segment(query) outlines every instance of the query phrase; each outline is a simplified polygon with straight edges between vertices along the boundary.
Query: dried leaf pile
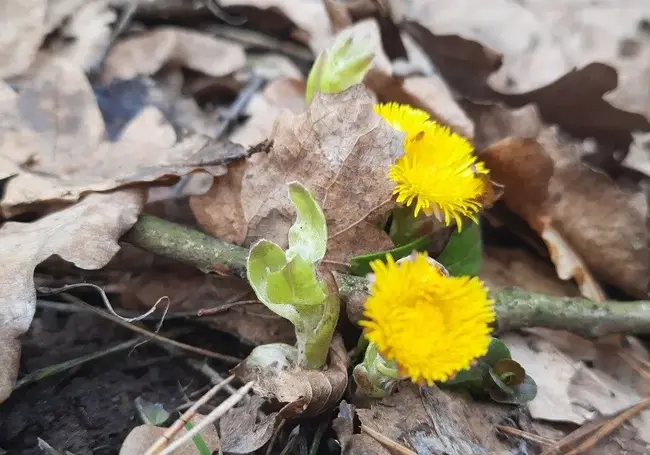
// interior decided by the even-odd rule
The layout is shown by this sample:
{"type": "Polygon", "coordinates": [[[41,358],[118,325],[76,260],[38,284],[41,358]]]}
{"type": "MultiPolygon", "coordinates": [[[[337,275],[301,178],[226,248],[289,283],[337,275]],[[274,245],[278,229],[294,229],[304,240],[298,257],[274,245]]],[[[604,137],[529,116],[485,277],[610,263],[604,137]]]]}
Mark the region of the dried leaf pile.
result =
{"type": "MultiPolygon", "coordinates": [[[[105,436],[109,453],[144,454],[203,393],[256,345],[295,342],[291,324],[262,306],[243,277],[248,247],[265,238],[284,248],[295,214],[286,185],[297,180],[310,190],[326,216],[328,243],[322,266],[336,278],[344,303],[325,370],[307,370],[278,361],[270,370],[242,364],[232,370],[244,387],[219,386],[231,397],[205,403],[166,444],[172,444],[217,409],[221,419],[174,453],[213,453],[400,453],[642,454],[650,452],[650,344],[650,221],[650,6],[502,0],[492,2],[285,0],[201,2],[185,0],[33,0],[4,2],[0,8],[0,320],[0,453],[30,453],[56,433],[42,429],[41,442],[26,443],[10,421],[15,400],[30,400],[27,387],[56,389],[59,376],[30,367],[28,350],[21,361],[21,340],[37,338],[50,315],[40,307],[44,294],[57,295],[50,308],[78,308],[82,298],[114,322],[134,327],[174,362],[187,362],[197,380],[173,385],[187,405],[173,410],[165,401],[117,418],[129,422],[129,433],[105,436]],[[523,407],[489,403],[449,389],[402,383],[390,398],[360,401],[349,378],[358,353],[359,321],[366,295],[349,273],[359,256],[392,249],[395,245],[383,227],[395,203],[386,170],[402,153],[403,136],[373,112],[375,102],[409,103],[472,142],[499,192],[481,217],[481,229],[453,246],[476,256],[456,260],[460,270],[479,270],[504,315],[497,334],[537,384],[537,398],[523,407]],[[340,32],[373,45],[376,59],[362,83],[337,94],[317,94],[311,103],[305,103],[306,78],[314,59],[340,32]],[[104,288],[105,297],[71,288],[51,290],[84,281],[104,288]],[[562,311],[540,316],[533,305],[549,301],[562,311]],[[211,335],[191,337],[197,326],[211,335]],[[217,347],[205,339],[226,340],[217,347]],[[175,330],[190,337],[177,340],[175,330]]],[[[438,229],[429,251],[452,251],[449,230],[438,229]]],[[[94,441],[89,439],[48,453],[92,453],[94,441]]],[[[73,379],[93,357],[63,369],[73,379]]]]}

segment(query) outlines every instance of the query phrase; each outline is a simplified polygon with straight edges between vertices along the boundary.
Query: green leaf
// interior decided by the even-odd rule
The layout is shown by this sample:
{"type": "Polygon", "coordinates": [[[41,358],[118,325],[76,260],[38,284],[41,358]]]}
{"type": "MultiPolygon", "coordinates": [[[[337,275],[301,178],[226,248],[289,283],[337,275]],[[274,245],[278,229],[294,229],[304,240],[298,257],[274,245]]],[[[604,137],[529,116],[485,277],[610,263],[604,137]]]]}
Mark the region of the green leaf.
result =
{"type": "Polygon", "coordinates": [[[163,404],[150,402],[138,396],[134,401],[137,409],[145,424],[160,426],[166,422],[170,416],[170,413],[165,409],[163,404]]]}
{"type": "Polygon", "coordinates": [[[423,236],[405,245],[386,251],[353,257],[350,264],[350,271],[353,275],[364,276],[371,272],[370,263],[371,262],[378,259],[385,260],[387,254],[391,254],[394,259],[398,260],[411,254],[414,250],[422,252],[427,250],[429,243],[429,236],[423,236]]]}
{"type": "Polygon", "coordinates": [[[443,386],[461,386],[462,388],[475,391],[483,389],[483,384],[484,378],[488,373],[489,369],[503,359],[510,359],[511,355],[509,350],[505,344],[496,338],[492,338],[486,355],[478,359],[477,364],[469,369],[458,372],[456,377],[441,384],[443,386]]]}
{"type": "Polygon", "coordinates": [[[488,349],[488,353],[481,359],[489,366],[493,366],[499,361],[503,359],[511,359],[511,354],[509,349],[502,341],[498,339],[493,337],[490,343],[488,349]]]}
{"type": "Polygon", "coordinates": [[[310,71],[307,81],[306,93],[305,98],[307,103],[311,102],[313,96],[316,92],[329,93],[339,93],[361,82],[370,68],[374,59],[374,45],[372,40],[367,37],[355,37],[346,31],[336,37],[333,43],[328,49],[324,49],[319,55],[310,71]]]}
{"type": "MultiPolygon", "coordinates": [[[[200,455],[211,455],[212,453],[203,439],[200,434],[193,437],[193,441],[198,450],[200,455]]],[[[185,428],[188,432],[193,428],[193,424],[190,422],[185,422],[185,428]]]]}
{"type": "Polygon", "coordinates": [[[471,223],[459,232],[455,232],[451,237],[445,249],[437,259],[448,271],[453,276],[476,276],[479,274],[481,263],[482,250],[480,226],[476,223],[471,223]]]}
{"type": "Polygon", "coordinates": [[[295,325],[300,319],[297,310],[293,307],[289,305],[277,305],[269,296],[269,276],[283,269],[287,264],[285,253],[279,246],[267,240],[261,240],[251,247],[247,261],[247,278],[257,297],[265,306],[278,315],[287,319],[295,325]]]}
{"type": "Polygon", "coordinates": [[[321,260],[325,256],[327,239],[327,228],[325,215],[320,207],[310,192],[298,182],[291,182],[289,185],[289,193],[292,201],[296,208],[297,216],[296,220],[290,229],[288,235],[288,240],[289,248],[286,254],[289,259],[299,255],[311,263],[315,263],[321,260]]]}
{"type": "Polygon", "coordinates": [[[504,393],[501,389],[497,388],[493,389],[489,389],[490,396],[495,402],[523,406],[529,403],[536,397],[537,391],[537,386],[532,377],[526,375],[523,382],[517,386],[511,388],[513,392],[510,394],[504,393]]]}
{"type": "Polygon", "coordinates": [[[297,306],[299,312],[301,306],[307,306],[320,305],[326,298],[326,294],[316,275],[312,264],[304,259],[300,256],[295,256],[287,265],[277,272],[269,273],[267,277],[267,294],[270,302],[274,304],[285,304],[297,306]]]}
{"type": "Polygon", "coordinates": [[[509,386],[515,386],[521,384],[525,378],[526,375],[525,370],[519,363],[511,359],[501,359],[492,367],[492,371],[501,378],[502,381],[509,386]]]}

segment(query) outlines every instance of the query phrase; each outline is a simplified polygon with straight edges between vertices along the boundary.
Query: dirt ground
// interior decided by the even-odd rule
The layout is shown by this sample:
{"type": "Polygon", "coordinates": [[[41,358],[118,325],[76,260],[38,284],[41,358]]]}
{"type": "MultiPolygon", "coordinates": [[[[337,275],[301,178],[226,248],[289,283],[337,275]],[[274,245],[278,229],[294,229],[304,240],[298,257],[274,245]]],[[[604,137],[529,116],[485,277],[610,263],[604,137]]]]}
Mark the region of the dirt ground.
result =
{"type": "MultiPolygon", "coordinates": [[[[62,453],[69,451],[75,455],[102,455],[117,454],[122,443],[131,429],[141,423],[137,416],[134,400],[139,396],[149,401],[162,403],[169,412],[186,402],[186,396],[209,385],[209,380],[189,367],[181,356],[173,356],[151,342],[132,349],[117,352],[17,390],[0,409],[0,448],[10,455],[27,455],[44,453],[37,446],[39,437],[62,453]]],[[[30,331],[24,339],[20,373],[29,372],[104,349],[134,337],[134,333],[88,313],[54,313],[47,310],[38,312],[30,331]]],[[[186,342],[194,341],[209,349],[231,344],[234,348],[235,341],[214,332],[198,328],[186,342]]],[[[217,365],[212,365],[218,371],[227,373],[217,365]]]]}

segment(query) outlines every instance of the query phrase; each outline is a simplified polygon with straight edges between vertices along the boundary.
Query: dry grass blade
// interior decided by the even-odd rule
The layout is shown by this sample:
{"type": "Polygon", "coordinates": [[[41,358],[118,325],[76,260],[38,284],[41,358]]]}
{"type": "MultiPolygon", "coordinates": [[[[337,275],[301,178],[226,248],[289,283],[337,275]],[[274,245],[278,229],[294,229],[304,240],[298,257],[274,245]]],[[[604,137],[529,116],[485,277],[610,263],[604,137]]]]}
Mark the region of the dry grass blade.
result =
{"type": "Polygon", "coordinates": [[[566,453],[565,455],[579,455],[585,453],[596,445],[601,440],[627,421],[647,408],[650,404],[650,397],[647,397],[635,405],[622,412],[617,416],[613,418],[604,424],[590,437],[574,449],[566,453]]]}
{"type": "Polygon", "coordinates": [[[365,433],[383,445],[391,451],[400,455],[417,455],[415,452],[385,436],[377,431],[370,428],[362,423],[361,427],[361,431],[365,433]]]}
{"type": "Polygon", "coordinates": [[[203,429],[223,416],[226,412],[232,408],[245,396],[255,383],[251,381],[243,386],[234,394],[223,402],[190,430],[181,437],[170,444],[163,450],[158,453],[157,449],[152,451],[153,447],[148,450],[144,455],[172,455],[176,449],[189,442],[191,442],[193,437],[200,433],[203,429]]]}
{"type": "Polygon", "coordinates": [[[215,385],[198,400],[178,419],[167,430],[148,450],[145,455],[153,455],[166,446],[174,435],[183,428],[184,425],[195,415],[199,408],[205,404],[221,390],[233,380],[235,376],[233,375],[215,385]]]}
{"type": "Polygon", "coordinates": [[[126,322],[120,318],[107,313],[71,295],[63,294],[62,297],[69,302],[82,306],[93,312],[137,333],[147,335],[149,339],[155,342],[168,344],[172,346],[204,356],[221,360],[230,364],[236,364],[240,363],[241,359],[223,354],[217,353],[180,342],[167,338],[135,325],[131,323],[126,322]]]}

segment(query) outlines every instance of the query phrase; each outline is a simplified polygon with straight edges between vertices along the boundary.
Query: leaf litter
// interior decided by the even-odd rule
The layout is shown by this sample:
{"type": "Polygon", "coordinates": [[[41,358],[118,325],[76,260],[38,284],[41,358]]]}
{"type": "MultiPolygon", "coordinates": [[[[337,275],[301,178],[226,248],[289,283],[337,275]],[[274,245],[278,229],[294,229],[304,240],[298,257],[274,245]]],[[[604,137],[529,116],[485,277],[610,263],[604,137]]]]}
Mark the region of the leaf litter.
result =
{"type": "MultiPolygon", "coordinates": [[[[556,296],[584,295],[598,302],[614,291],[640,300],[648,296],[647,211],[638,188],[621,179],[628,166],[647,174],[649,160],[639,132],[648,131],[647,67],[648,37],[642,22],[650,13],[642,4],[616,13],[618,20],[611,21],[612,7],[599,5],[577,10],[572,3],[552,6],[504,0],[484,11],[472,1],[441,6],[436,2],[354,2],[350,4],[310,1],[300,7],[281,1],[221,2],[226,15],[246,15],[251,29],[321,51],[339,30],[374,41],[378,58],[364,85],[338,95],[319,95],[309,108],[304,102],[304,79],[292,69],[272,79],[247,107],[248,119],[235,126],[232,143],[211,139],[188,129],[210,134],[214,112],[190,97],[194,111],[182,121],[168,109],[149,106],[130,116],[113,139],[86,71],[102,62],[102,81],[147,75],[158,88],[165,77],[179,88],[167,92],[168,106],[180,106],[194,77],[235,79],[255,64],[239,41],[214,37],[200,25],[191,27],[166,18],[161,28],[135,28],[124,37],[114,37],[116,11],[112,2],[48,1],[4,6],[3,29],[17,31],[5,35],[0,72],[5,81],[0,89],[0,178],[5,185],[1,206],[5,218],[32,212],[51,214],[30,223],[5,222],[0,231],[8,251],[12,294],[20,290],[18,320],[15,305],[0,305],[0,314],[9,322],[0,335],[11,340],[2,358],[11,367],[0,388],[3,399],[11,392],[17,358],[15,337],[27,330],[34,312],[34,267],[54,253],[82,268],[102,268],[117,251],[119,237],[133,224],[144,205],[143,189],[173,183],[190,172],[208,171],[214,183],[206,194],[189,198],[196,223],[215,236],[246,246],[263,237],[284,245],[293,214],[283,190],[287,181],[302,180],[325,209],[331,238],[326,262],[340,268],[355,255],[392,248],[392,242],[377,225],[392,205],[383,169],[398,156],[402,137],[376,121],[369,121],[374,100],[409,102],[471,140],[505,191],[500,207],[524,219],[547,248],[534,251],[517,239],[484,248],[481,273],[493,291],[513,285],[556,296]],[[38,251],[26,255],[24,236],[33,236],[38,251]],[[267,154],[251,154],[247,148],[266,141],[267,154]],[[403,51],[386,45],[393,38],[404,45],[403,51]],[[583,139],[595,138],[595,149],[583,139]],[[576,34],[591,39],[565,39],[576,34]],[[131,194],[130,203],[116,203],[131,194]]],[[[507,453],[514,445],[534,453],[542,446],[509,436],[507,440],[496,438],[495,426],[511,425],[559,439],[567,432],[552,422],[583,424],[597,417],[611,415],[639,401],[642,395],[631,388],[640,373],[626,376],[615,365],[630,348],[587,341],[577,343],[566,333],[532,329],[502,336],[539,386],[539,395],[528,407],[516,409],[478,402],[447,391],[404,384],[392,398],[359,407],[340,400],[347,386],[348,357],[338,337],[334,345],[337,359],[325,372],[306,372],[296,368],[240,372],[257,377],[256,396],[226,414],[219,425],[222,449],[238,454],[263,449],[277,428],[276,413],[259,422],[257,411],[270,397],[285,416],[316,413],[339,406],[333,426],[344,453],[388,453],[374,429],[402,450],[507,453]],[[524,423],[528,412],[534,419],[532,426],[524,423]]],[[[123,271],[125,307],[149,306],[161,295],[171,293],[176,310],[198,310],[246,291],[240,283],[155,266],[137,280],[129,260],[116,263],[123,271]]],[[[253,345],[289,340],[291,330],[279,331],[266,309],[252,304],[204,321],[253,345]]],[[[620,430],[630,441],[603,440],[601,450],[616,450],[642,438],[648,443],[646,410],[620,430]]],[[[492,226],[500,238],[520,232],[505,222],[492,226]]],[[[151,8],[167,8],[163,1],[142,6],[142,19],[151,8]]],[[[187,196],[164,203],[189,203],[187,196]]],[[[487,218],[499,222],[497,209],[487,218]]],[[[643,346],[635,356],[648,358],[643,346]]]]}

